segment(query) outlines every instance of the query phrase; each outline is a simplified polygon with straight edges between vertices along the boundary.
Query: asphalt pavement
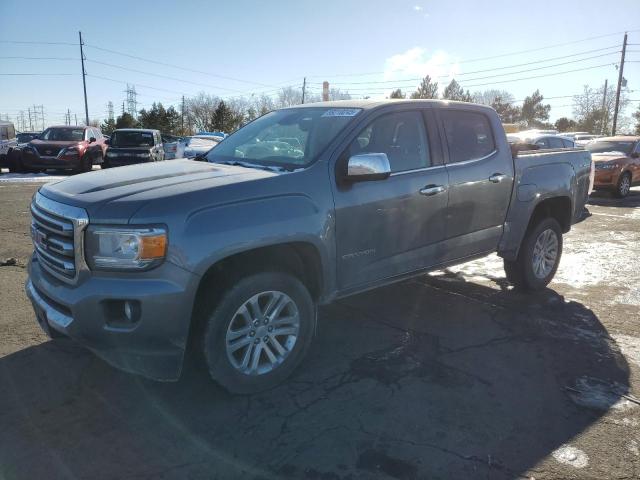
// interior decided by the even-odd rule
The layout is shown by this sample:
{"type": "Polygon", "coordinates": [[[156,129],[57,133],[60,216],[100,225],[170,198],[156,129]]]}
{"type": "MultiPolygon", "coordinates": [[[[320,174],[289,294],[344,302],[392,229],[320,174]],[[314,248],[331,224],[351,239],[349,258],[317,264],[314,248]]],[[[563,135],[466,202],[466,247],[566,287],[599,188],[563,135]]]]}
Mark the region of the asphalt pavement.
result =
{"type": "Polygon", "coordinates": [[[595,195],[588,206],[591,215],[565,236],[564,254],[555,280],[546,290],[530,296],[514,292],[505,279],[500,258],[493,256],[350,298],[321,309],[318,333],[309,355],[290,380],[274,390],[254,396],[232,396],[208,380],[205,372],[191,364],[178,383],[157,383],[119,372],[69,340],[49,341],[39,329],[23,290],[30,251],[28,206],[38,183],[0,180],[0,479],[248,478],[335,479],[491,478],[564,479],[640,479],[640,189],[635,189],[625,201],[602,194],[595,195]]]}

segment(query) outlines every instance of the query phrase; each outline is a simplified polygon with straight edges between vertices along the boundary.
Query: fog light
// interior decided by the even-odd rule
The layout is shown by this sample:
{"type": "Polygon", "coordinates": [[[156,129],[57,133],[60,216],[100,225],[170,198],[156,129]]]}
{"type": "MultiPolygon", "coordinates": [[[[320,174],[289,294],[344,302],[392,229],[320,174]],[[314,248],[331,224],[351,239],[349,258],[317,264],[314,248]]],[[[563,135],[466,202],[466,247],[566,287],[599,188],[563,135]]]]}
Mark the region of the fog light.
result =
{"type": "Polygon", "coordinates": [[[124,302],[123,310],[125,319],[130,323],[134,323],[138,321],[140,317],[140,307],[138,301],[132,301],[128,300],[124,302]]]}

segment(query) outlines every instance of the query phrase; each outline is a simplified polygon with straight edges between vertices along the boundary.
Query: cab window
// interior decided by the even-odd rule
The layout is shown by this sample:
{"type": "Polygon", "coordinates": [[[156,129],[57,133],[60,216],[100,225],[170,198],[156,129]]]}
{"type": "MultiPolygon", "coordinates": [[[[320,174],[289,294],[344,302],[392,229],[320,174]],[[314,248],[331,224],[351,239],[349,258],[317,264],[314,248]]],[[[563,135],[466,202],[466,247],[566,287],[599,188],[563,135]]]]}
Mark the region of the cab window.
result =
{"type": "Polygon", "coordinates": [[[417,111],[409,111],[385,114],[375,119],[361,131],[349,147],[348,152],[349,156],[366,153],[385,153],[389,160],[391,172],[397,172],[408,171],[428,167],[431,163],[426,132],[422,115],[417,111]]]}
{"type": "Polygon", "coordinates": [[[482,158],[489,155],[496,150],[493,134],[488,117],[482,113],[462,110],[444,110],[441,114],[449,151],[449,163],[453,163],[482,158]]]}

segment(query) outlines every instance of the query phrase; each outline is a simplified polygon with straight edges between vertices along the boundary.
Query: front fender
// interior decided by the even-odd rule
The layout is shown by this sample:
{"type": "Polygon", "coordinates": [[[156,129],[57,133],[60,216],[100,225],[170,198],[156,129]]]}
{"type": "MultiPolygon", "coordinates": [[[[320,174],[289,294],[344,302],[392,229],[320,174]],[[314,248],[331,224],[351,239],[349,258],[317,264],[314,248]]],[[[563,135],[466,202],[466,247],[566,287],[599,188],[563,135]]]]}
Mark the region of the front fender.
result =
{"type": "Polygon", "coordinates": [[[267,246],[297,242],[301,242],[313,245],[319,255],[325,281],[324,290],[331,289],[327,283],[331,281],[330,260],[335,243],[333,236],[333,216],[325,209],[315,204],[310,197],[303,194],[290,194],[271,197],[256,198],[230,204],[206,207],[192,212],[185,220],[183,233],[173,252],[172,261],[199,275],[204,275],[209,268],[221,260],[235,254],[267,246]]]}

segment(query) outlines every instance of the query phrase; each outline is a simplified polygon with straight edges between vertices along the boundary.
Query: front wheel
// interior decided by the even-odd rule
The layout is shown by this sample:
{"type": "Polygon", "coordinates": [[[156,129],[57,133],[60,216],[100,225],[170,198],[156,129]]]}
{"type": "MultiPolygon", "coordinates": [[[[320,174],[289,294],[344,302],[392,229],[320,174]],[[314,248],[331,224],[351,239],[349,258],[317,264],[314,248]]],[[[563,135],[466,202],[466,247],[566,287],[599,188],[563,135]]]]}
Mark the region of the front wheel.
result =
{"type": "Polygon", "coordinates": [[[528,291],[543,289],[551,282],[558,268],[562,252],[563,241],[561,227],[555,218],[545,218],[529,229],[525,235],[517,257],[515,261],[504,260],[504,266],[507,278],[517,289],[528,291]]]}
{"type": "Polygon", "coordinates": [[[615,194],[618,198],[624,198],[629,194],[631,186],[631,176],[629,172],[624,172],[621,176],[616,187],[615,194]]]}
{"type": "Polygon", "coordinates": [[[301,362],[311,342],[316,322],[315,307],[309,292],[300,280],[294,276],[284,272],[264,272],[246,276],[225,291],[214,304],[203,308],[206,323],[202,340],[202,352],[211,377],[232,393],[249,394],[272,388],[286,379],[301,362]]]}

